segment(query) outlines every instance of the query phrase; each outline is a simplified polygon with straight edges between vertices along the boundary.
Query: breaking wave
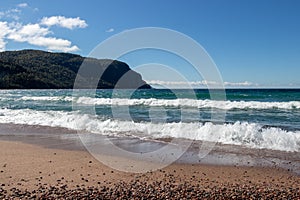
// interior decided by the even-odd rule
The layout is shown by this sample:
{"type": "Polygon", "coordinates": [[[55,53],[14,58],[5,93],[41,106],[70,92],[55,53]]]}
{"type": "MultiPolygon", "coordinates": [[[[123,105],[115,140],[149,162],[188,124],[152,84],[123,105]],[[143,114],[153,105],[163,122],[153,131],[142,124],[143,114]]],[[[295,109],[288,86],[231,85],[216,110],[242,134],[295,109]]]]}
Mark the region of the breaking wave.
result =
{"type": "Polygon", "coordinates": [[[284,130],[278,127],[265,127],[256,123],[240,122],[236,122],[232,124],[214,124],[210,122],[202,123],[198,122],[188,123],[181,122],[177,123],[160,123],[142,122],[124,121],[112,119],[102,119],[98,117],[73,111],[72,112],[62,111],[39,111],[28,109],[13,110],[11,109],[0,109],[0,123],[10,123],[17,124],[36,125],[68,128],[74,130],[86,131],[98,134],[118,136],[130,135],[142,138],[148,138],[152,139],[161,138],[183,138],[187,139],[208,141],[226,144],[240,145],[252,148],[256,148],[260,149],[264,148],[268,149],[286,151],[300,151],[300,131],[290,131],[284,130]]]}
{"type": "Polygon", "coordinates": [[[101,98],[81,97],[77,98],[69,96],[25,96],[20,99],[28,102],[28,100],[37,101],[72,101],[77,104],[94,105],[100,105],[123,106],[152,106],[175,107],[213,108],[226,110],[237,109],[288,109],[286,110],[295,109],[300,109],[300,101],[278,102],[272,102],[250,101],[226,101],[208,100],[186,99],[157,99],[153,98],[145,99],[136,99],[114,98],[101,98]]]}

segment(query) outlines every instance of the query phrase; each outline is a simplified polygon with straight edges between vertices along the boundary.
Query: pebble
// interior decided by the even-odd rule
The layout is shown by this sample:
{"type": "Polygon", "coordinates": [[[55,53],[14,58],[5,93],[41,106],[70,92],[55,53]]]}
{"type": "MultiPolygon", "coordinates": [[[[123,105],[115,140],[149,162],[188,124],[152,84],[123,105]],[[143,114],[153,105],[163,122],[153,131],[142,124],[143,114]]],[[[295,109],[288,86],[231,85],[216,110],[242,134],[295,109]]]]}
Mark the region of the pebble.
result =
{"type": "Polygon", "coordinates": [[[67,184],[54,186],[40,185],[38,189],[30,191],[28,190],[22,190],[14,187],[9,190],[7,190],[0,185],[0,199],[48,199],[204,199],[273,199],[295,199],[299,198],[300,194],[299,188],[270,188],[248,184],[240,185],[237,184],[233,185],[213,186],[210,188],[202,188],[201,185],[193,185],[187,182],[176,185],[167,180],[163,182],[161,181],[148,182],[135,179],[128,183],[121,181],[111,186],[101,185],[100,181],[97,186],[93,186],[77,185],[76,189],[69,189],[67,184]]]}

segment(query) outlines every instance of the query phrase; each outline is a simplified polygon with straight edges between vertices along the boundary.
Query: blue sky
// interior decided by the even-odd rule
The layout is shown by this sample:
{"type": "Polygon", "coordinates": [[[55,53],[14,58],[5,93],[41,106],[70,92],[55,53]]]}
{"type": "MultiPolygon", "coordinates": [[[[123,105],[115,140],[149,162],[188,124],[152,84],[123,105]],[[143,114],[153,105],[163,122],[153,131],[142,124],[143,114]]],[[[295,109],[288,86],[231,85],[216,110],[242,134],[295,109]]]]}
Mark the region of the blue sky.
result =
{"type": "MultiPolygon", "coordinates": [[[[121,0],[117,1],[113,0],[102,1],[98,0],[83,1],[59,0],[46,1],[26,0],[22,1],[0,0],[0,50],[15,50],[29,48],[54,51],[63,51],[76,53],[86,56],[101,42],[113,35],[128,29],[143,27],[160,27],[172,29],[187,35],[195,40],[205,48],[216,64],[224,80],[228,85],[252,87],[300,87],[300,1],[296,0],[281,1],[273,0],[217,0],[192,0],[188,1],[168,0],[163,1],[157,0],[121,0]]],[[[134,56],[124,56],[123,60],[127,62],[132,68],[141,63],[134,60],[134,56]]],[[[194,73],[186,66],[181,66],[187,77],[194,73]]],[[[198,81],[196,76],[190,81],[198,81]]],[[[151,79],[156,80],[161,79],[154,77],[151,79]]]]}

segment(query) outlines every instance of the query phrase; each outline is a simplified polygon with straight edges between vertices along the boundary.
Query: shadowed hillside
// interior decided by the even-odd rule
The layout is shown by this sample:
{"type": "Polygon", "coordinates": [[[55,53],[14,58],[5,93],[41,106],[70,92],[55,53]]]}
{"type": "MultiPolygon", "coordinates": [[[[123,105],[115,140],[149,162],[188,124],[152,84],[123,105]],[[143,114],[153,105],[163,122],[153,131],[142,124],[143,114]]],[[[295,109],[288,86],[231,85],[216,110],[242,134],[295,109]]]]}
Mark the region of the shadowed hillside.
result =
{"type": "Polygon", "coordinates": [[[78,73],[76,88],[93,88],[104,89],[121,88],[119,89],[131,88],[135,89],[140,88],[146,89],[151,88],[144,80],[143,82],[141,75],[130,69],[126,63],[107,59],[102,59],[86,58],[79,55],[66,53],[53,53],[36,50],[23,50],[19,51],[8,51],[0,53],[0,89],[69,89],[73,88],[74,82],[80,67],[83,62],[86,70],[78,73]]]}

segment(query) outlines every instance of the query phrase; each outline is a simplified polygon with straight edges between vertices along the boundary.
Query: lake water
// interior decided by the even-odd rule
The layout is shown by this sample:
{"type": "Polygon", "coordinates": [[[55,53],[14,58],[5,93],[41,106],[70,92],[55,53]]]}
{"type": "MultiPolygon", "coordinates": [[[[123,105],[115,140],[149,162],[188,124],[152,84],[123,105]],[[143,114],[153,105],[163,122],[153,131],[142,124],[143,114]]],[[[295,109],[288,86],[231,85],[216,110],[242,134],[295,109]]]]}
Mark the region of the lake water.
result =
{"type": "Polygon", "coordinates": [[[213,95],[207,90],[164,90],[153,89],[149,90],[113,90],[81,91],[75,94],[72,90],[0,90],[0,123],[22,124],[65,128],[98,134],[119,137],[137,137],[143,139],[179,138],[217,142],[223,144],[229,144],[258,149],[265,149],[300,152],[300,90],[294,89],[232,89],[226,90],[226,99],[220,100],[218,96],[222,97],[222,91],[214,90],[213,95]],[[212,100],[211,96],[217,97],[212,100]]]}

